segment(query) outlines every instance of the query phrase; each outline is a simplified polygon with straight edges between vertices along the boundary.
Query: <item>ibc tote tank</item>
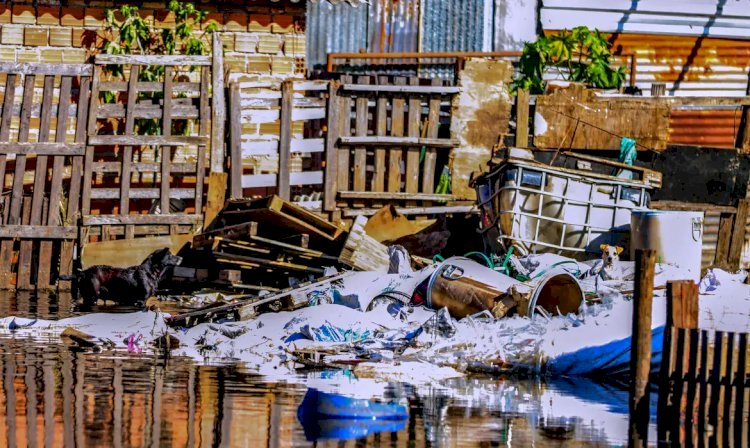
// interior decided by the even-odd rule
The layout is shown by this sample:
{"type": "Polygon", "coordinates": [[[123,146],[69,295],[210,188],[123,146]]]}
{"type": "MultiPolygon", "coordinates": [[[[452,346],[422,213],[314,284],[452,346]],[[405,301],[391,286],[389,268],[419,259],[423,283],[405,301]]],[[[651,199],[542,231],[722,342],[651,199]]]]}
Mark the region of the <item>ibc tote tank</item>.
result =
{"type": "Polygon", "coordinates": [[[643,210],[631,212],[631,259],[635,259],[635,249],[654,249],[657,253],[657,262],[673,264],[691,271],[685,278],[694,280],[697,284],[700,280],[703,227],[704,213],[695,211],[678,211],[643,210]]]}

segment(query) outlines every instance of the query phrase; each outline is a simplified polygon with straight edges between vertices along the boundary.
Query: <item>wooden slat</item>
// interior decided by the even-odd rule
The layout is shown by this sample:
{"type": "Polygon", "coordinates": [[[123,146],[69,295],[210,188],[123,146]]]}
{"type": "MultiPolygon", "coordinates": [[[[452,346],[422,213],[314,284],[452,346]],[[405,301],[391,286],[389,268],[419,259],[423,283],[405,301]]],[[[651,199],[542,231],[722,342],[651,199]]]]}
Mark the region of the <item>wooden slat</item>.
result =
{"type": "Polygon", "coordinates": [[[202,221],[201,217],[196,215],[190,214],[153,215],[149,214],[131,214],[129,215],[83,215],[82,222],[84,226],[113,225],[170,225],[174,224],[185,225],[194,225],[202,221]]]}
{"type": "MultiPolygon", "coordinates": [[[[160,190],[156,188],[131,188],[129,194],[129,198],[134,199],[160,199],[160,190]]],[[[94,188],[91,192],[91,199],[121,199],[121,190],[117,188],[94,188]]],[[[194,198],[195,192],[192,188],[172,188],[170,191],[170,198],[187,199],[194,198]]]]}
{"type": "Polygon", "coordinates": [[[442,95],[451,95],[459,93],[461,89],[459,87],[443,86],[395,85],[364,85],[360,84],[343,84],[341,90],[355,92],[401,93],[412,94],[420,94],[431,95],[435,94],[442,95]]]}
{"type": "Polygon", "coordinates": [[[393,200],[405,200],[440,201],[450,201],[455,200],[455,196],[450,194],[439,194],[417,193],[395,192],[397,193],[385,192],[353,191],[339,191],[339,197],[347,199],[370,199],[393,200]]]}
{"type": "Polygon", "coordinates": [[[699,415],[697,428],[698,438],[698,446],[705,446],[706,442],[706,422],[708,414],[708,394],[709,366],[708,359],[709,347],[708,332],[704,330],[700,330],[700,345],[701,349],[699,374],[698,381],[700,386],[699,393],[698,415],[699,415]]]}
{"type": "MultiPolygon", "coordinates": [[[[349,148],[342,148],[340,145],[341,139],[351,135],[351,109],[352,101],[350,97],[341,95],[339,99],[340,104],[338,117],[339,119],[338,134],[340,137],[336,143],[337,165],[338,165],[337,178],[337,188],[347,190],[351,187],[349,186],[350,170],[350,157],[349,148]]],[[[341,77],[342,82],[349,82],[351,78],[348,74],[341,77]]]]}
{"type": "Polygon", "coordinates": [[[290,200],[290,159],[291,155],[290,150],[291,146],[292,124],[292,106],[293,89],[292,82],[288,80],[282,83],[282,94],[280,116],[280,133],[278,163],[278,176],[277,193],[283,200],[290,200]]]}
{"type": "Polygon", "coordinates": [[[709,403],[708,418],[709,425],[713,426],[713,430],[709,437],[709,446],[717,446],[720,429],[718,426],[720,393],[722,375],[721,371],[722,361],[725,355],[725,348],[724,333],[720,331],[714,332],[713,353],[713,360],[711,372],[711,395],[709,403]]]}
{"type": "MultiPolygon", "coordinates": [[[[83,214],[88,214],[90,210],[90,205],[92,182],[92,169],[94,150],[93,146],[89,144],[86,149],[86,153],[84,163],[84,169],[81,210],[83,214]]],[[[91,90],[89,98],[89,110],[96,110],[99,103],[99,96],[98,83],[102,73],[102,66],[95,66],[91,90]]],[[[87,140],[97,134],[97,120],[95,114],[88,114],[87,133],[87,140]]]]}
{"type": "MultiPolygon", "coordinates": [[[[420,156],[421,148],[418,146],[411,146],[407,148],[405,186],[406,193],[416,193],[419,191],[420,171],[420,156]]],[[[413,95],[409,97],[408,108],[408,120],[407,129],[409,137],[416,138],[420,138],[421,124],[421,99],[413,95]]],[[[416,85],[419,81],[418,78],[412,77],[409,82],[416,85]]],[[[407,205],[414,206],[416,203],[407,203],[407,205]]]]}
{"type": "Polygon", "coordinates": [[[0,65],[0,73],[4,73],[20,75],[46,75],[69,76],[90,76],[92,73],[92,68],[90,64],[56,64],[34,63],[20,63],[2,62],[0,65]]]}
{"type": "MultiPolygon", "coordinates": [[[[354,146],[353,174],[353,184],[352,189],[355,191],[366,191],[367,164],[367,151],[365,146],[354,146]]],[[[359,95],[355,101],[355,136],[360,137],[367,136],[369,120],[368,99],[367,95],[359,95]]],[[[370,76],[358,76],[358,83],[361,85],[366,85],[370,83],[370,76]]],[[[353,207],[361,207],[365,204],[355,202],[353,207]]]]}
{"type": "MultiPolygon", "coordinates": [[[[200,84],[191,82],[177,82],[173,84],[173,91],[176,93],[200,93],[200,84]]],[[[100,91],[123,92],[128,90],[128,83],[123,81],[116,81],[112,82],[103,82],[99,84],[100,91]]],[[[160,82],[138,82],[137,86],[138,92],[163,92],[165,86],[160,82]]]]}
{"type": "Polygon", "coordinates": [[[327,129],[325,141],[325,174],[324,187],[323,210],[330,212],[335,210],[336,204],[335,200],[338,187],[337,183],[338,163],[337,142],[340,129],[340,121],[339,114],[341,113],[340,100],[338,96],[339,82],[334,80],[330,84],[328,90],[327,115],[327,129]]]}
{"type": "MultiPolygon", "coordinates": [[[[14,103],[15,91],[15,84],[17,75],[12,74],[8,74],[6,78],[6,83],[4,92],[3,111],[2,115],[0,118],[0,143],[7,143],[9,140],[12,115],[4,112],[11,109],[14,103]]],[[[0,192],[3,192],[5,187],[6,154],[0,151],[0,177],[0,192]]],[[[8,209],[7,204],[6,205],[6,209],[8,209]]]]}
{"type": "MultiPolygon", "coordinates": [[[[160,204],[161,214],[170,214],[170,196],[169,198],[170,180],[171,148],[168,146],[162,146],[161,153],[160,204]]],[[[162,135],[167,136],[171,136],[172,120],[171,109],[173,93],[173,67],[165,66],[164,83],[164,104],[162,122],[162,135]]]]}
{"type": "Polygon", "coordinates": [[[734,219],[732,214],[722,213],[720,216],[717,245],[716,246],[716,251],[714,260],[714,264],[718,266],[726,266],[728,262],[729,251],[732,232],[732,227],[734,219]]]}
{"type": "Polygon", "coordinates": [[[208,137],[200,136],[174,136],[152,135],[97,135],[88,137],[88,145],[92,146],[103,145],[119,145],[142,146],[168,146],[199,145],[204,145],[209,141],[208,137]]]}
{"type": "MultiPolygon", "coordinates": [[[[158,119],[162,117],[164,107],[158,104],[144,103],[136,103],[133,109],[133,115],[135,119],[158,119]]],[[[112,104],[103,104],[98,107],[97,112],[97,118],[101,119],[114,118],[123,118],[127,116],[127,109],[125,104],[117,103],[112,104]]],[[[174,104],[169,106],[173,119],[195,119],[199,117],[199,112],[198,108],[192,105],[180,104],[174,104]]]]}
{"type": "Polygon", "coordinates": [[[38,142],[36,143],[22,142],[16,143],[0,143],[0,154],[5,155],[9,154],[24,155],[60,156],[77,156],[84,155],[85,147],[83,144],[69,144],[58,142],[38,142]]]}
{"type": "MultiPolygon", "coordinates": [[[[134,55],[130,54],[126,55],[100,54],[96,54],[94,62],[97,65],[128,65],[132,64],[149,65],[180,66],[209,66],[212,62],[211,56],[173,55],[134,55]]],[[[214,35],[219,36],[215,33],[214,35]]]]}
{"type": "MultiPolygon", "coordinates": [[[[124,214],[129,214],[130,191],[132,155],[132,146],[126,144],[122,153],[120,180],[120,206],[119,213],[124,214]]],[[[122,137],[128,137],[133,136],[134,132],[135,118],[134,112],[138,96],[138,92],[136,87],[139,75],[140,65],[132,65],[130,72],[129,85],[127,97],[127,105],[125,123],[125,135],[122,137]]]]}
{"type": "Polygon", "coordinates": [[[204,220],[206,226],[210,226],[223,207],[225,203],[227,183],[227,173],[210,172],[209,175],[206,209],[204,220]]]}
{"type": "MultiPolygon", "coordinates": [[[[39,155],[36,159],[36,165],[31,208],[30,225],[42,225],[42,214],[46,200],[44,196],[48,171],[48,155],[39,155]]],[[[42,99],[42,107],[38,138],[38,142],[48,142],[50,133],[51,109],[55,77],[51,75],[44,76],[42,99]]],[[[37,276],[36,283],[45,286],[49,285],[51,246],[49,241],[45,241],[45,250],[39,249],[37,260],[37,276]]],[[[28,258],[30,265],[31,263],[33,245],[31,241],[22,241],[20,258],[28,258]]]]}
{"type": "MultiPolygon", "coordinates": [[[[92,172],[107,173],[119,173],[121,170],[121,162],[93,162],[92,167],[92,172]]],[[[161,163],[143,162],[135,162],[130,166],[134,172],[145,173],[158,173],[161,169],[161,163]]],[[[169,169],[170,173],[195,173],[195,163],[169,163],[169,169]]]]}
{"type": "MultiPolygon", "coordinates": [[[[209,90],[209,67],[202,67],[201,72],[200,121],[199,130],[200,136],[207,136],[210,130],[209,126],[210,122],[210,111],[208,94],[209,90]]],[[[195,213],[202,216],[203,195],[205,174],[206,152],[206,145],[202,144],[198,146],[196,169],[195,202],[195,213]]]]}
{"type": "Polygon", "coordinates": [[[0,238],[21,239],[65,239],[72,240],[77,238],[78,227],[74,226],[52,226],[38,225],[34,226],[28,225],[9,225],[0,227],[0,238]]]}
{"type": "Polygon", "coordinates": [[[745,240],[745,235],[746,223],[748,212],[748,205],[750,204],[750,200],[746,199],[741,199],[739,202],[735,219],[729,251],[728,260],[729,267],[732,269],[739,269],[740,260],[741,258],[745,240]]]}
{"type": "Polygon", "coordinates": [[[241,128],[241,117],[240,90],[237,82],[230,85],[229,107],[230,113],[229,119],[230,124],[230,198],[242,198],[243,194],[241,182],[242,172],[242,155],[241,139],[242,135],[241,128]]]}
{"type": "MultiPolygon", "coordinates": [[[[16,281],[16,289],[21,290],[28,290],[32,289],[31,268],[32,270],[32,260],[30,256],[24,256],[23,251],[19,251],[18,257],[16,281]]],[[[22,199],[22,215],[20,225],[29,226],[31,211],[31,197],[25,195],[22,199]]],[[[25,242],[21,239],[21,243],[25,242]]]]}
{"type": "MultiPolygon", "coordinates": [[[[403,153],[400,148],[394,148],[389,151],[387,191],[392,192],[397,192],[401,191],[401,164],[403,153]]],[[[392,100],[391,125],[391,140],[399,141],[404,134],[404,110],[405,102],[402,97],[396,97],[392,100]]],[[[400,85],[406,85],[406,80],[402,77],[396,77],[393,84],[400,85]]],[[[381,137],[376,137],[378,146],[386,144],[381,137]]],[[[367,144],[360,140],[359,144],[367,144]]]]}
{"type": "MultiPolygon", "coordinates": [[[[396,211],[400,214],[405,215],[430,215],[434,214],[467,213],[477,213],[479,209],[474,205],[457,205],[455,206],[444,206],[422,207],[396,207],[396,211]]],[[[381,209],[368,208],[364,209],[347,209],[343,211],[343,217],[354,217],[362,215],[367,216],[371,216],[378,212],[381,209]]]]}
{"type": "MultiPolygon", "coordinates": [[[[379,192],[385,191],[386,163],[386,151],[384,147],[375,147],[374,152],[374,167],[372,191],[379,192]]],[[[387,132],[387,108],[388,104],[386,96],[381,95],[376,98],[376,106],[374,119],[375,123],[375,136],[385,136],[387,132]]],[[[388,76],[381,76],[377,78],[379,85],[387,84],[388,80],[388,76]]]]}
{"type": "MultiPolygon", "coordinates": [[[[26,155],[18,155],[15,162],[15,169],[12,190],[11,206],[9,220],[9,224],[20,224],[20,216],[22,203],[23,189],[23,181],[26,165],[26,155]]],[[[23,100],[18,135],[18,141],[22,143],[28,141],[30,121],[30,112],[33,99],[35,75],[26,75],[24,82],[23,100]]]]}
{"type": "Polygon", "coordinates": [[[732,385],[735,378],[734,372],[735,338],[735,333],[727,332],[727,343],[725,365],[722,393],[723,407],[723,414],[722,412],[723,422],[721,425],[721,434],[724,447],[731,443],[732,430],[732,415],[731,411],[732,407],[732,385]]]}
{"type": "Polygon", "coordinates": [[[517,89],[516,108],[516,129],[515,144],[517,147],[524,148],[528,147],[529,143],[529,91],[522,89],[517,89]]]}
{"type": "Polygon", "coordinates": [[[694,418],[694,408],[695,410],[697,368],[699,364],[699,332],[696,327],[687,331],[688,344],[687,371],[687,390],[685,412],[685,432],[687,440],[692,440],[694,428],[696,422],[694,418]]]}
{"type": "Polygon", "coordinates": [[[421,138],[418,136],[399,137],[389,136],[382,137],[376,136],[365,136],[365,137],[351,136],[347,137],[343,136],[339,138],[339,143],[343,145],[356,145],[379,146],[403,146],[407,145],[416,146],[425,146],[435,148],[452,148],[458,145],[457,139],[429,138],[421,138]]]}
{"type": "MultiPolygon", "coordinates": [[[[223,45],[219,33],[212,33],[212,40],[213,55],[212,62],[212,92],[211,143],[211,163],[210,168],[212,172],[223,172],[224,168],[225,118],[226,117],[224,85],[224,76],[223,45]]],[[[201,135],[207,135],[202,132],[201,135]]]]}
{"type": "Polygon", "coordinates": [[[737,374],[735,378],[735,383],[736,391],[734,400],[735,404],[734,415],[733,419],[734,425],[734,446],[747,446],[747,442],[743,440],[743,431],[746,426],[743,422],[745,418],[744,413],[746,386],[745,388],[747,353],[747,333],[740,333],[739,338],[737,354],[737,374]]]}
{"type": "MultiPolygon", "coordinates": [[[[425,156],[423,164],[422,185],[422,193],[430,193],[434,192],[435,184],[434,186],[436,161],[437,155],[434,147],[425,147],[425,156]]],[[[429,100],[426,135],[427,138],[436,139],[438,138],[440,114],[440,97],[432,96],[429,100]]],[[[440,85],[442,81],[436,78],[431,81],[434,86],[440,85]]]]}

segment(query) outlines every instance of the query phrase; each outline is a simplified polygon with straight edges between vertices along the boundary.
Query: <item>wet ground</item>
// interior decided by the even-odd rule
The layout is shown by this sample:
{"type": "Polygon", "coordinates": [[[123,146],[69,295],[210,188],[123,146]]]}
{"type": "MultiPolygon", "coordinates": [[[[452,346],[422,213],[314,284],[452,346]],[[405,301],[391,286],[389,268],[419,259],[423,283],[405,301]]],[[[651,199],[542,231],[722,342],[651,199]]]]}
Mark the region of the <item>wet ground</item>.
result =
{"type": "MultiPolygon", "coordinates": [[[[622,385],[602,384],[583,379],[553,380],[469,377],[432,385],[384,384],[377,386],[372,395],[408,406],[408,420],[396,423],[389,431],[367,434],[367,428],[332,426],[303,427],[298,418],[298,408],[309,387],[339,388],[341,393],[370,386],[340,372],[309,372],[292,382],[272,382],[249,373],[238,365],[207,366],[188,359],[109,351],[99,353],[68,347],[57,340],[20,338],[3,329],[0,340],[0,445],[35,446],[306,446],[497,446],[540,447],[625,445],[627,434],[627,391],[622,385]],[[315,442],[308,440],[312,431],[332,438],[315,442]]],[[[66,317],[72,315],[70,297],[0,295],[0,317],[11,315],[46,318],[66,317]]]]}

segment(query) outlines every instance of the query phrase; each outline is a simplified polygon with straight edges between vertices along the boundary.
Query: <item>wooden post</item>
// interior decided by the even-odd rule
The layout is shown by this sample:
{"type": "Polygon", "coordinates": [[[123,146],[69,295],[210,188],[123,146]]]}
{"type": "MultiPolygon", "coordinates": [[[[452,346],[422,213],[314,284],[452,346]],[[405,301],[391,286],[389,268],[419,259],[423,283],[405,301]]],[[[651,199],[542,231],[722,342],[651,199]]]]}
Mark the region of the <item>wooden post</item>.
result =
{"type": "Polygon", "coordinates": [[[290,169],[291,147],[292,130],[293,90],[293,81],[287,80],[282,83],[281,96],[280,125],[279,158],[278,177],[277,186],[278,196],[285,200],[290,200],[290,169]]]}
{"type": "Polygon", "coordinates": [[[230,193],[231,198],[243,198],[242,183],[242,159],[241,136],[241,114],[240,91],[238,83],[231,83],[230,90],[229,106],[230,112],[230,182],[231,186],[230,193]]]}
{"type": "Polygon", "coordinates": [[[634,295],[633,326],[631,341],[631,358],[630,367],[631,373],[630,406],[629,447],[640,447],[647,446],[647,435],[650,412],[647,388],[651,364],[651,334],[653,291],[656,255],[656,251],[639,249],[636,252],[636,286],[634,295]]]}
{"type": "Polygon", "coordinates": [[[339,81],[334,80],[330,82],[328,91],[326,143],[325,150],[325,170],[323,208],[324,211],[331,212],[335,210],[336,204],[338,165],[337,142],[339,134],[339,116],[340,102],[338,97],[339,81]]]}
{"type": "Polygon", "coordinates": [[[517,91],[516,110],[516,134],[515,143],[516,147],[524,148],[528,147],[529,132],[529,106],[530,96],[527,90],[520,89],[517,91]]]}
{"type": "Polygon", "coordinates": [[[206,210],[204,220],[204,228],[207,228],[217,216],[224,204],[227,185],[227,173],[219,172],[210,172],[209,177],[206,210]]]}
{"type": "Polygon", "coordinates": [[[720,221],[719,225],[718,238],[714,262],[714,265],[720,267],[727,268],[729,250],[731,241],[732,229],[734,215],[727,213],[722,213],[720,216],[720,221]]]}
{"type": "Polygon", "coordinates": [[[667,283],[667,326],[686,329],[698,329],[698,285],[691,280],[682,280],[680,281],[671,281],[667,283]]]}
{"type": "Polygon", "coordinates": [[[218,33],[213,33],[212,74],[212,100],[211,135],[210,172],[223,172],[224,168],[224,155],[225,125],[226,112],[225,105],[224,78],[223,45],[218,33]]]}
{"type": "Polygon", "coordinates": [[[728,258],[728,264],[730,269],[734,270],[739,269],[740,261],[744,244],[746,224],[748,212],[748,207],[750,200],[746,199],[739,200],[739,202],[735,218],[731,241],[728,258]]]}

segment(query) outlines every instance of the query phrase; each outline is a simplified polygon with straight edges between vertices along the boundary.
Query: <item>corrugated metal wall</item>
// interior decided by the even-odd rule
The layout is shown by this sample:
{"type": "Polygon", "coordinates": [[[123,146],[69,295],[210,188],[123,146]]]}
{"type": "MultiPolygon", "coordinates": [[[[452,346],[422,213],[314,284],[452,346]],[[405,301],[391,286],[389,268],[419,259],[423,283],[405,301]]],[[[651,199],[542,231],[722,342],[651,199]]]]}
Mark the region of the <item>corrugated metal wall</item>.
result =
{"type": "MultiPolygon", "coordinates": [[[[317,69],[325,66],[327,54],[333,52],[356,52],[363,48],[368,52],[406,52],[423,51],[481,51],[484,47],[485,16],[492,13],[492,8],[486,8],[483,0],[371,0],[370,4],[362,4],[356,8],[344,2],[334,5],[327,3],[309,3],[307,17],[307,63],[309,68],[317,69]],[[423,10],[420,28],[420,6],[423,10]]],[[[432,75],[439,74],[446,76],[454,67],[446,65],[432,68],[432,75]]],[[[403,74],[402,67],[385,67],[384,73],[403,74]]]]}
{"type": "MultiPolygon", "coordinates": [[[[670,0],[612,0],[605,2],[597,0],[544,0],[540,18],[545,31],[552,31],[584,25],[610,33],[613,49],[636,54],[637,70],[637,85],[647,95],[653,83],[665,83],[667,96],[740,96],[747,95],[750,71],[750,0],[692,0],[687,2],[670,0]]],[[[732,148],[735,144],[741,117],[741,108],[726,107],[696,108],[673,110],[670,125],[670,143],[732,148]]]]}

